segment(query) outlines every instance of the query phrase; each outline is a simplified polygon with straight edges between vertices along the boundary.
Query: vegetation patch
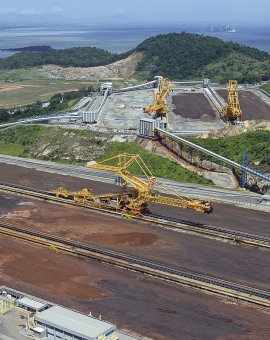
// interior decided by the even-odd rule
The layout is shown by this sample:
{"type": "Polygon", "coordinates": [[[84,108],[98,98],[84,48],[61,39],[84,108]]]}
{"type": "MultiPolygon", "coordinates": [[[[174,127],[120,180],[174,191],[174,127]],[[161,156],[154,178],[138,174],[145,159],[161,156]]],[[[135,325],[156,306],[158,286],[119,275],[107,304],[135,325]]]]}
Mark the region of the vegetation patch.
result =
{"type": "MultiPolygon", "coordinates": [[[[64,164],[80,164],[85,165],[88,161],[95,160],[100,161],[117,155],[121,153],[132,153],[139,154],[145,162],[153,174],[155,176],[188,183],[211,184],[212,182],[183,168],[178,164],[159,156],[152,154],[136,144],[135,142],[127,142],[123,143],[117,142],[111,142],[113,136],[106,136],[87,131],[57,128],[59,127],[27,126],[15,127],[0,131],[0,153],[16,156],[27,157],[53,161],[64,164]]],[[[135,166],[131,170],[133,173],[142,174],[141,169],[135,166]]]]}
{"type": "Polygon", "coordinates": [[[242,82],[250,82],[269,79],[270,75],[269,68],[270,58],[269,54],[260,50],[231,42],[226,42],[217,38],[184,32],[179,34],[175,33],[153,37],[146,40],[135,49],[144,53],[144,57],[139,66],[138,71],[143,72],[148,71],[148,77],[152,77],[157,74],[163,75],[172,79],[187,79],[205,76],[219,75],[219,81],[224,82],[233,77],[242,82]]]}
{"type": "Polygon", "coordinates": [[[269,68],[270,70],[270,59],[263,61],[251,57],[243,53],[233,52],[227,56],[217,61],[209,64],[200,71],[198,73],[199,76],[211,78],[214,82],[226,82],[231,79],[235,79],[242,83],[253,83],[257,81],[269,79],[270,75],[269,68]]]}
{"type": "Polygon", "coordinates": [[[18,156],[23,156],[24,152],[24,146],[20,144],[2,144],[0,141],[0,154],[5,155],[15,156],[20,157],[18,156]]]}
{"type": "Polygon", "coordinates": [[[266,84],[262,86],[262,89],[269,93],[270,95],[270,84],[266,84]]]}
{"type": "Polygon", "coordinates": [[[236,162],[241,163],[242,161],[244,151],[248,149],[249,155],[249,164],[251,167],[255,167],[263,172],[270,173],[270,131],[255,131],[253,132],[248,132],[229,137],[217,138],[209,138],[205,139],[197,138],[190,138],[188,139],[199,145],[228,158],[236,162]]]}
{"type": "MultiPolygon", "coordinates": [[[[155,177],[159,177],[182,182],[190,183],[207,184],[211,184],[212,182],[182,167],[178,164],[160,156],[155,155],[139,146],[134,142],[120,143],[122,142],[114,142],[109,144],[103,156],[98,159],[99,161],[107,159],[116,156],[121,153],[139,154],[155,177]]],[[[135,164],[130,167],[130,171],[135,174],[143,174],[139,166],[135,164]]]]}
{"type": "Polygon", "coordinates": [[[54,113],[69,112],[80,99],[91,94],[95,90],[91,86],[90,87],[76,91],[73,91],[61,94],[62,93],[58,93],[51,97],[48,102],[48,106],[43,107],[42,102],[39,101],[33,104],[20,108],[12,110],[8,109],[0,109],[0,124],[6,122],[11,122],[16,121],[20,119],[38,116],[41,116],[54,113]]]}
{"type": "Polygon", "coordinates": [[[200,78],[204,76],[211,77],[216,81],[225,82],[229,79],[235,78],[240,82],[246,82],[250,83],[270,79],[270,74],[269,70],[270,62],[270,55],[266,52],[250,47],[231,42],[226,42],[220,39],[212,37],[182,32],[156,36],[145,40],[134,49],[126,53],[120,54],[111,53],[102,49],[90,47],[80,47],[60,50],[48,49],[37,51],[25,50],[7,58],[0,60],[0,69],[10,70],[34,67],[45,65],[52,64],[64,67],[88,67],[103,66],[126,58],[136,52],[141,52],[144,56],[136,68],[136,76],[140,79],[152,78],[158,74],[177,80],[200,78]]]}
{"type": "Polygon", "coordinates": [[[42,51],[37,52],[29,51],[23,51],[16,54],[12,56],[6,58],[0,59],[0,69],[15,69],[20,68],[33,67],[50,64],[54,64],[65,67],[73,66],[76,67],[89,67],[100,66],[104,65],[123,59],[126,55],[112,53],[102,49],[94,47],[73,47],[75,48],[61,49],[57,50],[53,49],[42,51]]]}

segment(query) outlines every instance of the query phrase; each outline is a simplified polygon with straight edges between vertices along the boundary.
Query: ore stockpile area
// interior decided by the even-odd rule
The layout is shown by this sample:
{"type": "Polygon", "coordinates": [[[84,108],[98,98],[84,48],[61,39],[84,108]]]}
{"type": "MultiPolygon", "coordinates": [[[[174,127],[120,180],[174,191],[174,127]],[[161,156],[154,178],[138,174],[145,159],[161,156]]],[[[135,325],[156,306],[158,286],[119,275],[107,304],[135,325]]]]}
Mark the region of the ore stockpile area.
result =
{"type": "Polygon", "coordinates": [[[218,129],[223,128],[225,124],[220,118],[219,113],[216,108],[212,105],[202,89],[197,90],[191,93],[190,88],[188,92],[183,92],[177,93],[172,95],[170,99],[170,112],[169,119],[170,123],[174,130],[189,131],[209,131],[218,129]]]}
{"type": "MultiPolygon", "coordinates": [[[[119,328],[129,329],[154,339],[179,339],[179,333],[186,338],[215,338],[220,337],[267,338],[270,327],[267,327],[269,316],[268,310],[231,299],[164,281],[91,260],[53,252],[41,246],[29,244],[1,235],[1,282],[6,285],[55,302],[88,313],[90,310],[117,324],[119,328]]],[[[0,193],[0,209],[1,221],[54,235],[86,244],[98,246],[178,269],[204,274],[267,291],[269,284],[270,271],[268,250],[199,236],[192,234],[163,229],[153,225],[97,213],[77,207],[71,207],[5,193],[0,193]]],[[[250,210],[215,203],[215,212],[211,215],[206,215],[187,210],[157,206],[153,204],[150,208],[152,212],[178,217],[191,221],[210,224],[270,237],[270,232],[268,227],[269,213],[250,210]]],[[[1,164],[0,168],[2,181],[50,191],[59,186],[69,187],[73,191],[87,186],[98,192],[107,192],[116,190],[114,185],[88,181],[73,177],[57,175],[19,167],[1,164]]]]}
{"type": "MultiPolygon", "coordinates": [[[[172,100],[174,107],[173,111],[176,116],[180,116],[185,119],[190,119],[195,120],[196,118],[196,123],[201,124],[208,122],[212,124],[218,123],[220,119],[218,112],[215,109],[210,103],[203,93],[180,93],[172,97],[172,100]]],[[[240,90],[239,93],[239,98],[241,107],[244,113],[243,120],[249,120],[258,119],[270,120],[269,105],[258,96],[258,94],[253,91],[245,90],[246,91],[240,90]]],[[[226,102],[227,100],[228,94],[227,90],[223,90],[219,89],[217,92],[226,102]]]]}
{"type": "MultiPolygon", "coordinates": [[[[101,195],[100,203],[108,193],[120,193],[121,189],[114,184],[115,174],[119,174],[121,162],[119,158],[118,170],[106,175],[106,166],[91,169],[91,176],[85,177],[86,168],[69,171],[62,168],[62,172],[54,173],[47,161],[42,170],[38,165],[28,169],[27,160],[19,166],[0,163],[0,232],[0,272],[1,284],[79,311],[102,318],[116,324],[118,329],[130,331],[147,338],[154,339],[267,339],[270,331],[269,318],[270,296],[269,286],[270,272],[270,233],[268,208],[253,210],[229,203],[214,202],[214,211],[204,199],[190,203],[208,210],[211,214],[197,212],[195,206],[183,209],[183,201],[188,202],[189,198],[182,198],[172,205],[171,191],[163,192],[162,201],[148,199],[150,212],[142,211],[141,215],[131,214],[126,210],[119,210],[91,203],[83,188],[91,188],[94,195],[101,195]]],[[[169,123],[177,130],[194,131],[212,130],[225,126],[215,105],[215,99],[211,100],[203,88],[182,89],[168,98],[169,123]]],[[[111,94],[99,115],[99,125],[121,130],[138,128],[138,120],[145,116],[144,106],[152,103],[154,90],[136,90],[132,92],[111,94]]],[[[245,119],[266,118],[270,107],[253,91],[240,91],[239,95],[245,119]]],[[[134,189],[138,183],[144,187],[140,178],[132,175],[126,178],[134,189]]],[[[251,202],[250,207],[256,205],[246,192],[242,199],[251,202]]],[[[204,196],[211,195],[211,188],[204,186],[204,196]]],[[[110,196],[109,204],[116,204],[115,196],[110,196]]],[[[230,191],[231,195],[237,200],[239,192],[230,191]]],[[[226,99],[226,93],[219,89],[218,94],[226,99]]],[[[220,196],[222,191],[216,188],[220,196]]],[[[160,103],[153,105],[158,108],[160,103]]]]}
{"type": "MultiPolygon", "coordinates": [[[[241,107],[244,113],[243,120],[251,120],[255,119],[257,120],[261,119],[266,120],[270,120],[269,105],[264,102],[260,97],[253,92],[251,91],[241,91],[240,89],[239,94],[239,98],[241,105],[241,107]]],[[[227,91],[225,90],[218,90],[217,93],[225,100],[227,100],[227,91]]]]}
{"type": "Polygon", "coordinates": [[[200,119],[203,121],[209,122],[215,120],[217,117],[214,109],[210,106],[209,102],[203,93],[196,93],[192,94],[180,94],[173,96],[173,103],[175,107],[174,111],[175,115],[181,115],[182,117],[194,119],[200,119]]]}

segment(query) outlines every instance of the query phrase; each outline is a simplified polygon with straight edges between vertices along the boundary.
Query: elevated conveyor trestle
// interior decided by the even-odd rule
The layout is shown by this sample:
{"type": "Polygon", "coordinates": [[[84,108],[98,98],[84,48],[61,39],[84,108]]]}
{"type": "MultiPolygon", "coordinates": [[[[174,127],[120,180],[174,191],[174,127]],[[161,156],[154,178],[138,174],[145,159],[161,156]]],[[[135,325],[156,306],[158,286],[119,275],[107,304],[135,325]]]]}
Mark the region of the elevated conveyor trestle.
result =
{"type": "Polygon", "coordinates": [[[225,164],[231,165],[235,168],[245,171],[250,174],[267,181],[270,182],[270,175],[266,174],[263,173],[252,168],[238,163],[218,154],[200,146],[183,138],[178,135],[176,135],[165,130],[163,130],[159,128],[155,128],[156,132],[162,135],[168,136],[170,138],[185,145],[189,146],[194,149],[201,152],[203,154],[209,155],[210,156],[221,161],[225,164]]]}

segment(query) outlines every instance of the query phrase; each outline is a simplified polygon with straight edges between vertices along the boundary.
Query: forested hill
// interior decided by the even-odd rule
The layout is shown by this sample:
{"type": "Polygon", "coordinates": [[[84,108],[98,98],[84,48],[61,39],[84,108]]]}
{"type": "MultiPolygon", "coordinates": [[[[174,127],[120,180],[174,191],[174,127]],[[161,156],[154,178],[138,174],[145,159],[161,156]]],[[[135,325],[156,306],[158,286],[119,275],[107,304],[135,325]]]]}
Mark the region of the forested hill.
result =
{"type": "Polygon", "coordinates": [[[0,69],[9,69],[31,67],[47,64],[54,64],[66,67],[70,66],[81,67],[102,66],[122,59],[135,52],[143,52],[144,56],[137,69],[137,76],[144,78],[151,78],[155,75],[159,74],[174,79],[187,79],[194,78],[209,77],[217,81],[224,82],[231,78],[236,79],[242,82],[253,82],[270,79],[270,55],[257,49],[230,42],[225,42],[217,38],[182,32],[184,33],[174,33],[153,37],[144,41],[133,50],[123,54],[115,54],[98,48],[88,47],[82,47],[59,50],[52,49],[44,52],[38,52],[24,51],[10,57],[0,60],[0,69]]]}
{"type": "Polygon", "coordinates": [[[99,48],[91,47],[75,47],[73,48],[58,50],[52,48],[45,51],[27,51],[25,50],[14,55],[0,60],[0,69],[16,69],[21,68],[34,67],[49,64],[53,64],[65,67],[73,66],[76,67],[87,67],[100,66],[108,64],[124,58],[125,55],[111,53],[105,50],[99,48]]]}
{"type": "Polygon", "coordinates": [[[142,61],[139,65],[138,70],[149,76],[160,74],[172,78],[186,78],[206,76],[211,78],[220,77],[216,80],[224,80],[232,78],[242,81],[257,80],[266,79],[270,78],[270,55],[257,49],[231,42],[225,42],[220,39],[196,34],[184,33],[179,34],[175,33],[153,37],[146,40],[137,46],[136,50],[144,52],[144,57],[142,61]]]}

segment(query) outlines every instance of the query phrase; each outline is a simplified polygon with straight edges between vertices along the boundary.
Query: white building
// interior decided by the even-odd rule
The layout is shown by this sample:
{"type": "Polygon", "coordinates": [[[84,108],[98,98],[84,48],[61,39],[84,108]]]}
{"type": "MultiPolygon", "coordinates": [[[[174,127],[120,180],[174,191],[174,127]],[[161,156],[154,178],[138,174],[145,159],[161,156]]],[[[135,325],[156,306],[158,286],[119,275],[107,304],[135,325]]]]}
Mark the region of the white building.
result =
{"type": "Polygon", "coordinates": [[[59,306],[54,306],[36,315],[35,320],[37,327],[45,330],[47,338],[50,340],[115,340],[120,339],[115,335],[116,325],[76,312],[59,306]]]}

